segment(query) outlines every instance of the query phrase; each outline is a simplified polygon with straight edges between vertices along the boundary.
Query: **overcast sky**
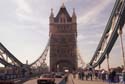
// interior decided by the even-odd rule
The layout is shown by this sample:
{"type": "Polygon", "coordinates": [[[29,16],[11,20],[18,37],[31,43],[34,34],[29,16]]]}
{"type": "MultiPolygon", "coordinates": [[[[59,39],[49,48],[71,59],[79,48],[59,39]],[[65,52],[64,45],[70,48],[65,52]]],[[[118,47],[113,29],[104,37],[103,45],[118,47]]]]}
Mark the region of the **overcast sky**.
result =
{"type": "MultiPolygon", "coordinates": [[[[62,0],[0,0],[0,42],[2,42],[7,49],[23,63],[27,60],[31,63],[37,59],[40,56],[44,49],[47,43],[49,36],[49,17],[51,8],[55,9],[54,10],[54,15],[56,16],[62,4],[62,0]]],[[[115,2],[115,0],[69,0],[65,0],[65,5],[70,15],[71,15],[74,7],[76,12],[78,25],[77,27],[78,31],[78,42],[77,42],[80,53],[83,59],[86,63],[89,62],[93,55],[95,51],[100,40],[102,34],[104,30],[112,9],[115,2]]],[[[122,65],[121,50],[120,46],[119,39],[118,39],[110,55],[110,60],[111,58],[110,64],[113,68],[119,65],[122,65]],[[116,62],[117,59],[117,64],[116,62]]],[[[125,42],[125,33],[124,35],[124,44],[125,42]]]]}

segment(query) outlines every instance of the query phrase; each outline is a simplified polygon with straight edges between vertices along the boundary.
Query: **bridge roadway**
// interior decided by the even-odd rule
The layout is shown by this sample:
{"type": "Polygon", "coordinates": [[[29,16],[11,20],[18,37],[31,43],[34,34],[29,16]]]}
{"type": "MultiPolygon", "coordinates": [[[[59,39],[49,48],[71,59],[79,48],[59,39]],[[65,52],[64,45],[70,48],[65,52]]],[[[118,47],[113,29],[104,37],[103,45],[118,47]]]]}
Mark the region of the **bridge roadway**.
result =
{"type": "MultiPolygon", "coordinates": [[[[35,79],[31,79],[27,81],[24,83],[22,84],[37,84],[37,79],[39,78],[33,78],[35,79]]],[[[56,84],[60,84],[58,83],[63,79],[61,78],[56,78],[55,80],[56,84]]]]}
{"type": "MultiPolygon", "coordinates": [[[[67,84],[107,84],[107,82],[104,82],[100,80],[91,80],[93,81],[89,80],[87,81],[85,80],[79,80],[77,75],[76,78],[72,78],[74,77],[70,74],[68,78],[67,84]]],[[[34,78],[36,79],[31,79],[28,81],[22,84],[37,84],[37,79],[39,78],[34,78]]],[[[60,78],[56,78],[56,84],[60,84],[58,83],[62,80],[60,78]]]]}

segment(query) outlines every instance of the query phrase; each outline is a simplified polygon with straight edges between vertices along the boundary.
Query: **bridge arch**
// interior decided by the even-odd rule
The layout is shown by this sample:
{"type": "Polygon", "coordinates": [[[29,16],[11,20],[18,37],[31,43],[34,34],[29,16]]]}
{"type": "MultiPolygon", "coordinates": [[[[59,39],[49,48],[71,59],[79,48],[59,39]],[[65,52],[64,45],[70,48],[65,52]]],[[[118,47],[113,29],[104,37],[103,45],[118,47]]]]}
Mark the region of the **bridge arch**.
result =
{"type": "Polygon", "coordinates": [[[58,61],[55,63],[54,62],[53,71],[65,72],[63,71],[67,69],[71,72],[74,70],[75,70],[75,66],[74,65],[71,61],[67,60],[60,60],[58,61]]]}

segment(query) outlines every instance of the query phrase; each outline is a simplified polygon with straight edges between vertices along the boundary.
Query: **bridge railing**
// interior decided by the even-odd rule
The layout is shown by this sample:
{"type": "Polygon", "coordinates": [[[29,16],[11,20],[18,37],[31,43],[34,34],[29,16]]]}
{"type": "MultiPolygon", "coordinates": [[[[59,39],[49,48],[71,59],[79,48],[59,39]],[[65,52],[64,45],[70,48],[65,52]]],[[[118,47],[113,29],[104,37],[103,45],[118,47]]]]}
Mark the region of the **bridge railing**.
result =
{"type": "Polygon", "coordinates": [[[6,74],[4,75],[0,75],[0,80],[15,80],[25,78],[24,76],[20,74],[21,75],[17,74],[6,74]]]}

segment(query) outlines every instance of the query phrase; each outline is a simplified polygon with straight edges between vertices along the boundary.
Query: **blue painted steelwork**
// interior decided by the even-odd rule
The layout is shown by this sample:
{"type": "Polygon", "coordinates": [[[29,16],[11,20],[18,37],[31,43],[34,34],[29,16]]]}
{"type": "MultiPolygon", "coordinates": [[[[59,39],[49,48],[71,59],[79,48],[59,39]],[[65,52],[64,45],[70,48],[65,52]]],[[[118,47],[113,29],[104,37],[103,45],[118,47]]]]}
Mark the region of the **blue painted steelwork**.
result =
{"type": "Polygon", "coordinates": [[[6,47],[4,47],[4,46],[0,41],[0,49],[3,53],[4,55],[5,53],[7,57],[10,58],[11,61],[14,62],[15,65],[11,64],[13,63],[8,63],[6,59],[2,58],[0,58],[0,63],[1,63],[6,66],[18,66],[19,67],[23,66],[23,63],[18,60],[13,54],[8,51],[6,47]]]}
{"type": "Polygon", "coordinates": [[[101,64],[105,59],[106,58],[106,54],[109,54],[113,47],[119,35],[118,34],[118,30],[123,28],[125,21],[125,0],[116,0],[116,3],[115,4],[112,12],[106,27],[100,42],[94,54],[94,55],[89,64],[90,65],[94,68],[101,64]],[[99,54],[99,53],[102,49],[102,45],[104,41],[107,37],[107,35],[110,31],[112,27],[112,24],[115,24],[113,22],[113,18],[115,18],[117,14],[118,17],[116,23],[110,37],[108,38],[110,38],[107,43],[107,45],[103,51],[97,62],[95,64],[94,62],[97,58],[99,54]]]}
{"type": "Polygon", "coordinates": [[[37,62],[43,61],[41,63],[45,62],[47,54],[49,49],[49,44],[51,43],[48,42],[45,48],[45,49],[38,59],[34,61],[34,62],[29,65],[31,67],[36,64],[37,64],[37,62]]]}

